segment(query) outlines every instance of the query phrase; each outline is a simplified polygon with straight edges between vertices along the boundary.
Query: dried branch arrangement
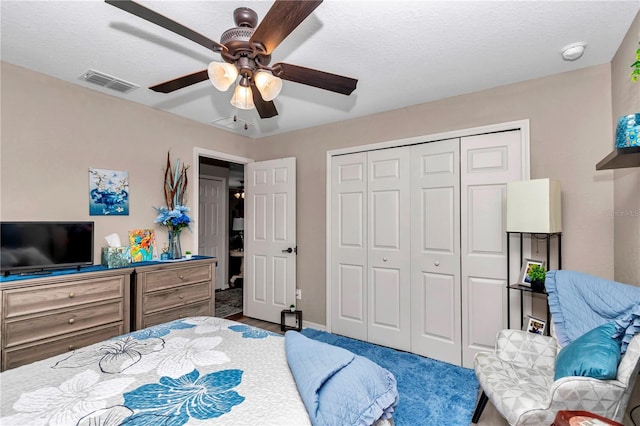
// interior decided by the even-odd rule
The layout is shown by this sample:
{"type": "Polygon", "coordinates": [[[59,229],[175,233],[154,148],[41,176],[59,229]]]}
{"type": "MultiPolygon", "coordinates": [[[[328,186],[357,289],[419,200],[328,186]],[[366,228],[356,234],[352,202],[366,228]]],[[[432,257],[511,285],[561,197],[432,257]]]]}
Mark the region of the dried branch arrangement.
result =
{"type": "Polygon", "coordinates": [[[173,210],[178,206],[183,206],[185,205],[188,182],[187,170],[189,169],[189,166],[180,163],[179,159],[175,162],[175,167],[172,167],[169,151],[167,154],[167,161],[164,176],[164,193],[166,205],[169,210],[173,210]]]}

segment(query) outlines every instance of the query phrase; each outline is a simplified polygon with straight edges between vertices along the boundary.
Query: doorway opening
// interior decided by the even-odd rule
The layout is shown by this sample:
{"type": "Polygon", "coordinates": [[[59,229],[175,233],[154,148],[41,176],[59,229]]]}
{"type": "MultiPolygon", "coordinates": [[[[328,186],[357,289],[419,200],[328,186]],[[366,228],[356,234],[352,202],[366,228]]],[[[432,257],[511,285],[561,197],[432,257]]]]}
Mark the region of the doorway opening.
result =
{"type": "Polygon", "coordinates": [[[198,253],[217,258],[215,294],[215,316],[224,318],[241,316],[243,311],[244,257],[244,164],[217,157],[217,153],[208,152],[204,155],[201,151],[197,157],[199,185],[197,193],[198,217],[197,223],[198,253]]]}

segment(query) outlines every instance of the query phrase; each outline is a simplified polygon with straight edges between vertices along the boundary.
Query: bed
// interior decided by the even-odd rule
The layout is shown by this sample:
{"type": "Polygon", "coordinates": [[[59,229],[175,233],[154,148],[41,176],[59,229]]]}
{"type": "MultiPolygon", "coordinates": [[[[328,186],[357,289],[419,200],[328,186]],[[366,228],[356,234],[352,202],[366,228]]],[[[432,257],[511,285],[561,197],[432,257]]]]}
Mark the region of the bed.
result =
{"type": "Polygon", "coordinates": [[[308,339],[301,334],[289,331],[285,336],[225,319],[210,317],[192,317],[151,327],[31,364],[0,373],[1,406],[0,421],[1,425],[176,425],[190,424],[235,425],[299,425],[341,424],[353,412],[359,410],[366,412],[348,420],[352,424],[394,424],[391,415],[398,401],[394,377],[376,364],[375,375],[368,364],[347,375],[347,370],[355,365],[341,349],[308,339]],[[360,379],[369,396],[356,403],[365,408],[354,410],[353,399],[363,399],[361,394],[355,395],[357,386],[344,386],[340,380],[350,383],[360,379]],[[371,387],[372,377],[380,377],[374,385],[375,389],[371,387]]]}

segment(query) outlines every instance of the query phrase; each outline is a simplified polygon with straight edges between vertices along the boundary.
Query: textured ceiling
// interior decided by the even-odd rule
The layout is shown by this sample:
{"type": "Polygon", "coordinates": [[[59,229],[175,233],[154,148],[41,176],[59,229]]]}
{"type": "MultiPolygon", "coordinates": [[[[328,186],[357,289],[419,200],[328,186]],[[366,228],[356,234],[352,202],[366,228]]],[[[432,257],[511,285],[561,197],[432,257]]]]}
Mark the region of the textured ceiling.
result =
{"type": "MultiPolygon", "coordinates": [[[[250,128],[225,129],[253,138],[340,121],[548,75],[610,62],[640,8],[640,1],[366,1],[326,0],[273,52],[272,63],[285,62],[357,78],[360,82],[350,97],[287,81],[275,102],[279,113],[277,117],[261,120],[256,111],[236,111],[229,103],[232,92],[218,92],[208,81],[168,94],[154,93],[146,87],[203,69],[213,60],[220,61],[220,56],[195,43],[101,1],[15,1],[1,0],[1,60],[95,90],[212,125],[234,124],[231,118],[234,114],[250,128]],[[78,78],[91,69],[140,85],[139,89],[123,94],[84,82],[78,78]],[[577,41],[588,43],[585,55],[576,62],[563,61],[560,55],[561,47],[577,41]]],[[[232,14],[237,6],[252,7],[262,20],[272,1],[139,1],[144,5],[218,42],[223,31],[234,26],[232,14]]]]}

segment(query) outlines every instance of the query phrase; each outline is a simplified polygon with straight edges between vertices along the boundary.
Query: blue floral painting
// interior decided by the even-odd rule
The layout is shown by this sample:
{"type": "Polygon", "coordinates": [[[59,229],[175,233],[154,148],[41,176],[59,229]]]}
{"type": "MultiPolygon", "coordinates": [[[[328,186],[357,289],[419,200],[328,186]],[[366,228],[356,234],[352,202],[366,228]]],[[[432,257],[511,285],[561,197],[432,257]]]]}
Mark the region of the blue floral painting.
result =
{"type": "Polygon", "coordinates": [[[89,212],[91,216],[116,215],[129,215],[129,199],[128,172],[124,171],[118,171],[89,168],[89,212]]]}

